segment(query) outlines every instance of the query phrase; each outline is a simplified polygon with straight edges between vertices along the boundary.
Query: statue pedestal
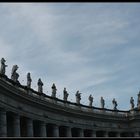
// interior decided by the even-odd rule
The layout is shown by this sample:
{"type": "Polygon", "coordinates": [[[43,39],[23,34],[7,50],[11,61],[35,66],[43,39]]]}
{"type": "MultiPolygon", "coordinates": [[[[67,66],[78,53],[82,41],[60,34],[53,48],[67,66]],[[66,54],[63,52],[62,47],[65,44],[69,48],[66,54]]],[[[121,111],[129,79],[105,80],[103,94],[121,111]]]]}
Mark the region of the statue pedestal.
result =
{"type": "Polygon", "coordinates": [[[118,115],[118,112],[116,111],[111,112],[114,114],[112,115],[118,115]]]}
{"type": "Polygon", "coordinates": [[[133,116],[135,114],[135,110],[131,109],[130,112],[133,116]]]}
{"type": "Polygon", "coordinates": [[[29,89],[28,88],[27,93],[30,95],[32,95],[32,91],[29,89]]]}
{"type": "Polygon", "coordinates": [[[140,111],[140,105],[138,105],[137,110],[140,111]]]}
{"type": "Polygon", "coordinates": [[[52,103],[56,104],[57,103],[57,99],[56,98],[52,98],[52,103]]]}
{"type": "Polygon", "coordinates": [[[65,107],[69,107],[68,101],[67,103],[65,100],[64,105],[65,107]]]}
{"type": "Polygon", "coordinates": [[[103,109],[99,111],[102,113],[105,113],[105,110],[103,109]]]}
{"type": "Polygon", "coordinates": [[[89,113],[90,112],[93,112],[93,108],[88,108],[89,113]]]}
{"type": "Polygon", "coordinates": [[[75,107],[79,110],[81,110],[81,105],[79,104],[75,107]]]}
{"type": "Polygon", "coordinates": [[[6,80],[4,79],[8,79],[9,78],[5,75],[0,73],[0,78],[6,80]]]}

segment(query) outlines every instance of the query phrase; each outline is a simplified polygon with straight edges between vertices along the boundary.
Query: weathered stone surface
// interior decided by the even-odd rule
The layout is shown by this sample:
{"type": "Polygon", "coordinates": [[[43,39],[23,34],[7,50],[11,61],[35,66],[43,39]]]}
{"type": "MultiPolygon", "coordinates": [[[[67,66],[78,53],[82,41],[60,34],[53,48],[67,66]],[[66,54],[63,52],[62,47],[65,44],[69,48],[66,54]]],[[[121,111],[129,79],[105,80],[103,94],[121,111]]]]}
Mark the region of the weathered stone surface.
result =
{"type": "Polygon", "coordinates": [[[135,114],[128,111],[111,110],[103,108],[105,109],[102,113],[100,108],[95,108],[94,106],[92,111],[89,110],[89,106],[86,106],[79,104],[80,108],[77,108],[77,104],[73,103],[67,102],[67,107],[64,101],[56,98],[55,99],[47,96],[40,95],[36,92],[32,90],[31,94],[28,94],[27,89],[22,86],[17,87],[12,85],[10,80],[4,80],[0,78],[0,105],[1,109],[0,110],[4,110],[5,112],[1,114],[1,120],[0,118],[1,124],[1,132],[0,136],[10,136],[8,135],[17,136],[24,136],[31,137],[37,135],[35,132],[38,128],[43,131],[38,134],[38,136],[52,135],[52,137],[65,136],[73,136],[82,137],[86,136],[95,137],[102,136],[106,137],[107,135],[111,137],[112,135],[116,137],[119,136],[124,136],[129,134],[129,136],[138,136],[139,133],[135,134],[134,132],[140,132],[140,126],[139,124],[140,114],[138,110],[135,110],[135,114]],[[12,120],[13,123],[11,125],[11,116],[16,116],[12,120]],[[66,126],[60,131],[60,126],[66,126]],[[13,133],[8,131],[14,129],[13,133]],[[50,102],[54,100],[57,102],[50,102]],[[39,97],[41,96],[44,98],[39,97]],[[19,115],[12,115],[17,114],[19,115]],[[8,115],[8,117],[5,116],[8,115]],[[21,124],[18,123],[21,122],[21,124]],[[7,122],[6,120],[7,117],[7,122]]]}

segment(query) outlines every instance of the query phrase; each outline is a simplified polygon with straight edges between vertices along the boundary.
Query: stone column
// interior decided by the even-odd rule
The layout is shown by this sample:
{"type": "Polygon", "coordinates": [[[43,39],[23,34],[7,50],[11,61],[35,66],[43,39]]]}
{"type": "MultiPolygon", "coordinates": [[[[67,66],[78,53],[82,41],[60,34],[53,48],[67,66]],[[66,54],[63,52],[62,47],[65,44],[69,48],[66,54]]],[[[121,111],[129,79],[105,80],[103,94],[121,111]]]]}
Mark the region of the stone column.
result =
{"type": "Polygon", "coordinates": [[[116,132],[116,137],[120,137],[120,132],[116,132]]]}
{"type": "Polygon", "coordinates": [[[135,132],[134,133],[134,137],[139,137],[139,132],[137,131],[135,132]]]}
{"type": "Polygon", "coordinates": [[[17,114],[13,116],[13,123],[14,135],[13,133],[14,137],[20,137],[20,116],[17,114]]]}
{"type": "Polygon", "coordinates": [[[26,122],[27,120],[27,125],[26,123],[27,127],[27,137],[33,137],[33,120],[29,118],[27,118],[26,122]]]}
{"type": "Polygon", "coordinates": [[[105,131],[104,136],[104,137],[108,137],[108,131],[105,131]]]}
{"type": "Polygon", "coordinates": [[[96,137],[96,132],[97,131],[93,130],[91,136],[92,137],[96,137]]]}
{"type": "Polygon", "coordinates": [[[7,135],[7,124],[6,111],[2,110],[0,110],[0,137],[6,137],[7,135]]]}
{"type": "Polygon", "coordinates": [[[53,125],[53,137],[59,137],[59,127],[57,125],[53,125]]]}
{"type": "Polygon", "coordinates": [[[40,136],[42,137],[46,137],[46,123],[45,122],[41,122],[40,125],[40,136]]]}
{"type": "Polygon", "coordinates": [[[71,127],[67,127],[66,130],[66,137],[72,137],[71,127]]]}
{"type": "Polygon", "coordinates": [[[83,129],[79,129],[79,137],[84,137],[84,133],[83,129]]]}

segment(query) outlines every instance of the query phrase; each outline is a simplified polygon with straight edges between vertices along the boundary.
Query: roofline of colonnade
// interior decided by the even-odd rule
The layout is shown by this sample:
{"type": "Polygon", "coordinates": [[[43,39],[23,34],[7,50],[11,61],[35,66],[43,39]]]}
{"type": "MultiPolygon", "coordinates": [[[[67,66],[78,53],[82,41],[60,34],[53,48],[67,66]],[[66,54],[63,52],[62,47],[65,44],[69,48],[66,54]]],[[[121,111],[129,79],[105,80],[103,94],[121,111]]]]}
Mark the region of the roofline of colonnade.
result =
{"type": "MultiPolygon", "coordinates": [[[[65,101],[56,97],[55,98],[45,94],[46,93],[40,93],[31,88],[26,87],[28,86],[22,85],[18,82],[19,83],[12,81],[14,80],[9,79],[6,75],[1,75],[0,73],[0,77],[12,84],[14,86],[16,86],[28,91],[29,90],[38,95],[44,96],[44,97],[58,101],[64,103],[66,103],[77,106],[81,105],[79,106],[84,107],[88,109],[105,110],[104,111],[116,112],[129,113],[130,113],[131,110],[116,110],[104,108],[94,107],[96,106],[89,107],[91,106],[84,105],[80,103],[81,104],[74,103],[76,102],[65,101]]],[[[136,108],[133,110],[138,111],[138,109],[136,108]]]]}

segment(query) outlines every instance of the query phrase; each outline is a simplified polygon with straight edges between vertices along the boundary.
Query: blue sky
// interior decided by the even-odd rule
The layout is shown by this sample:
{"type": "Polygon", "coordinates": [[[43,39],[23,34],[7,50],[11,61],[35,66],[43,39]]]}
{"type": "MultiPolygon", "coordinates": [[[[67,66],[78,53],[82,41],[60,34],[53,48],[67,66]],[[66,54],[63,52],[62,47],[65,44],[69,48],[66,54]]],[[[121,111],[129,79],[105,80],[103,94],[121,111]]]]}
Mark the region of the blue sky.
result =
{"type": "Polygon", "coordinates": [[[130,110],[130,96],[134,97],[136,107],[137,102],[137,95],[140,89],[140,20],[139,16],[140,10],[140,3],[0,3],[0,16],[1,20],[0,25],[0,56],[5,58],[8,66],[6,69],[6,73],[10,78],[12,66],[16,63],[19,67],[18,72],[20,75],[19,80],[21,84],[26,85],[26,76],[27,72],[31,72],[32,81],[32,88],[37,90],[37,82],[40,77],[44,84],[43,88],[45,94],[51,95],[51,87],[54,82],[57,88],[57,97],[61,99],[63,98],[63,88],[66,87],[69,94],[68,100],[74,102],[75,102],[75,94],[78,89],[82,94],[81,104],[89,105],[88,97],[91,93],[94,98],[93,106],[100,107],[100,98],[102,95],[105,100],[105,108],[113,109],[112,100],[114,97],[118,103],[118,109],[125,110],[130,110]]]}

